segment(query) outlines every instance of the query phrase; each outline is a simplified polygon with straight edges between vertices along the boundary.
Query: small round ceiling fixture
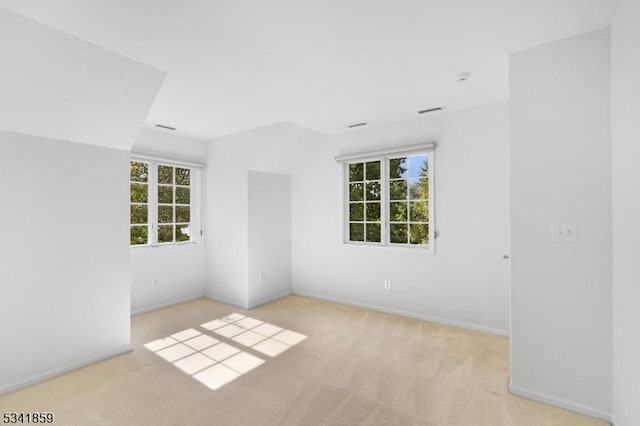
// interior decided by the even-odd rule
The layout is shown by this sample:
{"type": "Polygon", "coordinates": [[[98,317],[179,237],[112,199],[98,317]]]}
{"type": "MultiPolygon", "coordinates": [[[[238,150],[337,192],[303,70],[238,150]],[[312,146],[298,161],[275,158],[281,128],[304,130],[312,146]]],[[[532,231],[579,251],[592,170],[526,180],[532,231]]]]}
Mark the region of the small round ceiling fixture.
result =
{"type": "Polygon", "coordinates": [[[472,73],[469,71],[463,71],[459,73],[458,74],[457,82],[462,82],[466,81],[471,77],[472,73]]]}

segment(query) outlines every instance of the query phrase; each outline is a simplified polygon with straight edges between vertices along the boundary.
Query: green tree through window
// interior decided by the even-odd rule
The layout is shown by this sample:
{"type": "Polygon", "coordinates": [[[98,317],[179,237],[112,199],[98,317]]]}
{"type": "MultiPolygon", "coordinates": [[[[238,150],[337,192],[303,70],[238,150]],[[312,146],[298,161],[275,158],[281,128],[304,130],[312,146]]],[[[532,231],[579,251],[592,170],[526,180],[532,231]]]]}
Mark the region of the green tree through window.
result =
{"type": "Polygon", "coordinates": [[[429,245],[429,191],[428,158],[425,154],[406,157],[395,158],[389,159],[389,241],[394,244],[429,245]]]}
{"type": "Polygon", "coordinates": [[[135,245],[148,244],[149,230],[149,212],[148,208],[149,196],[149,186],[148,182],[149,176],[149,166],[147,163],[131,161],[130,167],[130,244],[135,245]]]}
{"type": "Polygon", "coordinates": [[[371,162],[354,163],[349,165],[349,237],[350,241],[381,243],[381,165],[380,161],[369,161],[371,162]]]}
{"type": "Polygon", "coordinates": [[[429,246],[431,221],[430,190],[432,184],[430,172],[432,154],[427,152],[410,155],[384,157],[378,160],[347,163],[347,240],[356,243],[375,243],[384,245],[429,246]]]}
{"type": "Polygon", "coordinates": [[[186,168],[173,167],[164,165],[158,165],[158,208],[157,212],[158,222],[158,226],[157,239],[158,243],[165,243],[191,241],[191,232],[190,219],[191,213],[190,198],[191,170],[186,168]]]}
{"type": "Polygon", "coordinates": [[[141,161],[130,161],[130,245],[156,244],[191,241],[192,217],[192,169],[184,167],[177,167],[141,161]],[[151,233],[153,223],[157,223],[157,232],[151,233]]]}

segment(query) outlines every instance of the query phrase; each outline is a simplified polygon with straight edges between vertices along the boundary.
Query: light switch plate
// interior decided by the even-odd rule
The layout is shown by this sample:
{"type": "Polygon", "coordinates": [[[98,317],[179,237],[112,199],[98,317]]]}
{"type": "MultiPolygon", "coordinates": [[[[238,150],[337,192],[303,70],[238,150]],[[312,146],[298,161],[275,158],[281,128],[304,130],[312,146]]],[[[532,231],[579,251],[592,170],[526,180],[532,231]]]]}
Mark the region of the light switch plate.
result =
{"type": "Polygon", "coordinates": [[[551,226],[552,234],[552,241],[556,242],[573,243],[577,243],[578,231],[577,224],[554,224],[551,226]]]}

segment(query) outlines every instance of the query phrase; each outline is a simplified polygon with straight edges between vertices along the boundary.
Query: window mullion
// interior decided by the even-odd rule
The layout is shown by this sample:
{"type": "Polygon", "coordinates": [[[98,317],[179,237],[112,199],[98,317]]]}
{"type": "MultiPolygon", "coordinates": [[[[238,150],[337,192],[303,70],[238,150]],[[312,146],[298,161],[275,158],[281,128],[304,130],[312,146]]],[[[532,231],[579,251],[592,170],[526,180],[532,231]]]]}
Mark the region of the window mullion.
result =
{"type": "Polygon", "coordinates": [[[389,217],[388,213],[389,207],[388,203],[389,203],[388,197],[389,193],[389,179],[387,171],[387,164],[388,160],[385,156],[380,159],[381,196],[381,245],[388,245],[388,237],[387,239],[389,217]]]}
{"type": "Polygon", "coordinates": [[[149,164],[149,231],[150,235],[149,242],[152,246],[157,244],[158,202],[158,182],[157,163],[151,161],[149,164]]]}
{"type": "Polygon", "coordinates": [[[434,154],[435,154],[432,150],[428,155],[428,174],[427,172],[428,184],[427,186],[428,190],[428,213],[429,211],[428,224],[429,246],[433,249],[435,242],[435,234],[436,236],[434,217],[435,219],[434,193],[435,189],[434,184],[434,154]]]}
{"type": "Polygon", "coordinates": [[[172,242],[175,243],[177,239],[176,238],[177,225],[176,223],[177,219],[176,204],[176,182],[177,184],[176,171],[177,170],[174,166],[172,169],[172,193],[173,197],[172,200],[172,215],[173,213],[172,222],[172,242]]]}
{"type": "Polygon", "coordinates": [[[344,190],[343,205],[343,242],[350,242],[350,231],[349,233],[350,225],[350,193],[349,170],[349,163],[343,163],[343,186],[344,190]]]}

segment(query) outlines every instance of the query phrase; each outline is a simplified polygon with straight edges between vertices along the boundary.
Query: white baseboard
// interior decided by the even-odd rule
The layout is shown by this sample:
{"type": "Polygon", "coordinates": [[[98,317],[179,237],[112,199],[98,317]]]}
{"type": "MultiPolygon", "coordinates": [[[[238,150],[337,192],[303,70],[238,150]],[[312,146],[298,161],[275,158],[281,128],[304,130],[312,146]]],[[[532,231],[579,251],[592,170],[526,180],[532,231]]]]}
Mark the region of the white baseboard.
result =
{"type": "Polygon", "coordinates": [[[0,387],[0,395],[6,394],[17,390],[73,371],[104,360],[130,352],[132,350],[131,345],[126,345],[115,350],[107,352],[98,356],[87,359],[61,368],[50,370],[44,373],[33,376],[25,380],[0,387]]]}
{"type": "Polygon", "coordinates": [[[313,298],[330,302],[362,308],[385,313],[415,319],[466,329],[476,331],[487,333],[500,336],[509,337],[509,332],[505,330],[497,329],[464,322],[445,319],[402,310],[394,309],[381,306],[358,302],[351,300],[326,296],[303,291],[299,291],[294,289],[292,294],[307,297],[313,298]]]}
{"type": "Polygon", "coordinates": [[[149,306],[132,308],[131,312],[131,316],[133,316],[153,311],[167,307],[190,301],[198,299],[204,297],[204,294],[199,294],[193,295],[187,297],[176,299],[158,304],[149,306]]]}
{"type": "Polygon", "coordinates": [[[247,310],[249,306],[245,306],[240,303],[236,301],[229,300],[218,296],[209,294],[205,294],[204,297],[213,301],[241,309],[247,310]]]}
{"type": "Polygon", "coordinates": [[[248,309],[253,309],[255,308],[272,302],[283,298],[291,295],[292,293],[291,291],[287,291],[276,295],[261,299],[255,302],[250,304],[248,309]]]}
{"type": "Polygon", "coordinates": [[[611,413],[579,403],[547,395],[537,392],[524,389],[510,384],[509,386],[509,390],[511,394],[529,399],[546,404],[551,405],[584,415],[604,420],[613,423],[613,419],[611,413]]]}

